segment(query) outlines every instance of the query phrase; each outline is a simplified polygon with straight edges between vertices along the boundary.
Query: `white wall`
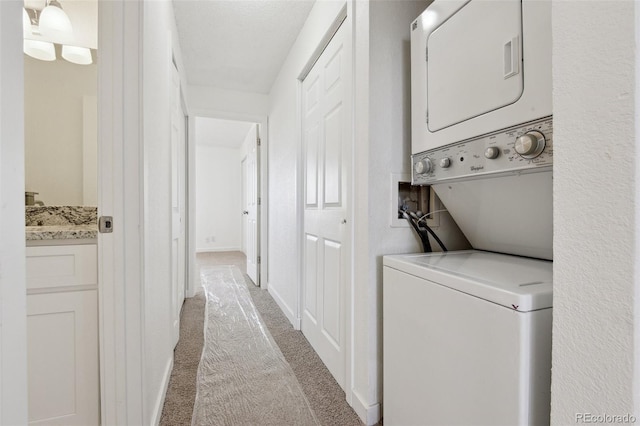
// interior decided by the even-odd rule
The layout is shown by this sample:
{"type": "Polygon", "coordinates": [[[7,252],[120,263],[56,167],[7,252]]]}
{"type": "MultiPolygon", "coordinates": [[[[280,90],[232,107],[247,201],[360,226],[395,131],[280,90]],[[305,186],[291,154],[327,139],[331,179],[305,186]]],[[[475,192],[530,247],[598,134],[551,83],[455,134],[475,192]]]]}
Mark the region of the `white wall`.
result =
{"type": "Polygon", "coordinates": [[[0,355],[0,425],[22,425],[27,423],[27,367],[26,316],[25,252],[23,193],[24,182],[23,109],[24,88],[22,53],[22,27],[20,20],[22,1],[0,1],[0,8],[0,177],[0,272],[0,355]]]}
{"type": "MultiPolygon", "coordinates": [[[[26,168],[26,190],[40,192],[36,199],[41,200],[47,205],[83,205],[83,96],[91,96],[94,100],[97,93],[97,64],[85,65],[73,64],[61,59],[49,62],[34,59],[24,54],[25,102],[25,146],[26,168]]],[[[98,171],[94,169],[91,174],[96,175],[98,171]]]]}
{"type": "Polygon", "coordinates": [[[195,86],[189,85],[187,89],[189,100],[189,113],[193,115],[233,119],[243,119],[259,121],[266,113],[268,102],[268,96],[263,94],[231,90],[205,86],[195,86]]]}
{"type": "MultiPolygon", "coordinates": [[[[171,141],[170,134],[172,73],[172,47],[179,59],[179,50],[171,1],[144,2],[143,11],[143,76],[143,137],[144,183],[144,306],[142,314],[144,318],[144,353],[145,357],[143,414],[146,425],[158,423],[173,361],[171,285],[171,141]]],[[[178,70],[183,70],[178,60],[178,70]]]]}
{"type": "Polygon", "coordinates": [[[368,69],[360,72],[368,72],[368,116],[363,117],[368,123],[368,143],[358,143],[355,148],[360,180],[355,191],[357,195],[356,211],[367,211],[367,225],[358,229],[355,236],[357,269],[362,272],[356,276],[356,319],[354,332],[356,356],[370,361],[359,363],[354,388],[366,407],[375,407],[382,399],[382,255],[421,251],[421,247],[411,228],[391,228],[390,223],[390,212],[391,188],[389,184],[391,173],[410,173],[410,41],[409,25],[426,7],[428,2],[422,1],[408,2],[373,1],[369,3],[368,44],[368,69]],[[361,244],[361,237],[365,232],[367,241],[361,244]]]}
{"type": "Polygon", "coordinates": [[[640,419],[640,360],[639,355],[640,319],[638,237],[638,164],[638,107],[640,103],[638,41],[639,5],[635,2],[607,2],[605,8],[598,2],[553,2],[552,11],[553,39],[554,125],[554,306],[551,423],[557,425],[576,423],[576,413],[623,415],[630,412],[640,419]]]}
{"type": "Polygon", "coordinates": [[[241,249],[242,226],[241,175],[241,149],[217,146],[196,145],[196,248],[197,252],[214,251],[236,251],[241,249]]]}
{"type": "MultiPolygon", "coordinates": [[[[368,3],[356,2],[356,89],[355,200],[355,211],[368,214],[357,214],[355,219],[354,256],[355,291],[354,304],[354,356],[356,360],[354,376],[354,395],[360,403],[353,406],[368,424],[374,423],[379,419],[382,396],[382,296],[384,290],[382,280],[382,256],[389,254],[419,252],[423,249],[411,228],[390,227],[391,211],[397,208],[396,200],[392,201],[390,180],[392,173],[410,174],[411,135],[410,116],[410,24],[428,5],[430,1],[373,1],[368,3]]],[[[448,213],[439,216],[440,225],[433,229],[450,249],[468,248],[466,241],[448,213]]],[[[433,250],[439,250],[437,244],[432,240],[433,250]]]]}
{"type": "Polygon", "coordinates": [[[296,185],[299,143],[297,116],[298,112],[298,77],[328,29],[344,5],[341,1],[320,1],[315,4],[288,55],[272,87],[269,97],[269,144],[268,148],[269,168],[269,205],[268,209],[269,223],[268,235],[269,253],[268,265],[269,275],[268,289],[292,324],[297,324],[298,282],[298,251],[297,212],[299,201],[296,185]]]}

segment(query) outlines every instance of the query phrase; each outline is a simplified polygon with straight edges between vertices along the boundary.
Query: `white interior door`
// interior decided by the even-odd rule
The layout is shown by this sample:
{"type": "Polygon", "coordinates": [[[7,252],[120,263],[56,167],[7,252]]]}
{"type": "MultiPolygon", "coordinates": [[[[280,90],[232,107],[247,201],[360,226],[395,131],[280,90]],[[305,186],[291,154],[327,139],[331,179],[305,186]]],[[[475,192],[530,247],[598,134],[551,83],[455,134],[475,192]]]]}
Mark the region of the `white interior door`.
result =
{"type": "Polygon", "coordinates": [[[242,182],[241,186],[242,214],[242,225],[241,248],[246,257],[248,253],[247,249],[248,229],[248,193],[247,188],[248,184],[247,167],[247,156],[241,162],[241,176],[242,182]]]}
{"type": "Polygon", "coordinates": [[[180,87],[180,78],[176,68],[172,65],[173,84],[171,92],[171,171],[172,199],[171,203],[172,215],[171,265],[172,275],[172,315],[174,346],[179,341],[179,334],[180,312],[184,300],[185,262],[185,237],[183,216],[185,209],[184,197],[185,189],[185,121],[181,106],[180,87]]]}
{"type": "Polygon", "coordinates": [[[256,135],[255,140],[248,148],[246,163],[247,173],[246,186],[247,204],[247,245],[246,249],[247,253],[247,274],[256,285],[260,286],[259,276],[259,202],[259,142],[259,126],[255,125],[256,135]]]}
{"type": "Polygon", "coordinates": [[[339,384],[344,388],[345,378],[345,288],[347,283],[345,269],[347,252],[345,248],[347,207],[347,183],[350,160],[350,146],[344,106],[345,90],[345,68],[343,27],[341,26],[302,83],[302,126],[305,155],[304,245],[303,264],[302,331],[339,384]]]}

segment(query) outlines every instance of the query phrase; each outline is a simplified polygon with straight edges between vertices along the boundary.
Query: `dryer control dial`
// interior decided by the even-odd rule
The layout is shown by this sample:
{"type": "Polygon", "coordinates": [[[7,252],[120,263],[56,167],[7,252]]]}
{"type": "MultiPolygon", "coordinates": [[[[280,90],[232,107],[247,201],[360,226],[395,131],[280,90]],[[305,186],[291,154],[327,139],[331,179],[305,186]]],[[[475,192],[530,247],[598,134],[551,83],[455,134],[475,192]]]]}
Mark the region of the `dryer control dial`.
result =
{"type": "Polygon", "coordinates": [[[516,139],[514,149],[520,156],[526,159],[532,159],[540,155],[544,150],[546,143],[544,135],[540,132],[536,131],[529,131],[516,139]]]}
{"type": "Polygon", "coordinates": [[[496,159],[500,154],[500,149],[494,146],[495,147],[488,147],[484,152],[484,154],[485,158],[490,159],[496,159]]]}
{"type": "Polygon", "coordinates": [[[432,161],[428,158],[424,158],[423,160],[419,161],[414,164],[414,170],[416,174],[424,174],[428,173],[432,171],[433,167],[432,161]]]}

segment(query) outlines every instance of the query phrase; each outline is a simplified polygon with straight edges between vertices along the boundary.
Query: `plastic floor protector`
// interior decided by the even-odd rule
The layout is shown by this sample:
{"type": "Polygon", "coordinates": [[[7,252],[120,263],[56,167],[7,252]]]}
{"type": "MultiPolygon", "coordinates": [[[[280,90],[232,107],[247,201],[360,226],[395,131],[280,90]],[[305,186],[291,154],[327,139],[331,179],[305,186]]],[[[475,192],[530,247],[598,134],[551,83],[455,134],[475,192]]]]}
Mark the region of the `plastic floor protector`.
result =
{"type": "Polygon", "coordinates": [[[214,425],[319,425],[292,370],[264,324],[254,305],[241,272],[236,266],[214,266],[201,268],[201,280],[206,296],[204,346],[197,374],[197,389],[192,420],[193,426],[214,425]]]}

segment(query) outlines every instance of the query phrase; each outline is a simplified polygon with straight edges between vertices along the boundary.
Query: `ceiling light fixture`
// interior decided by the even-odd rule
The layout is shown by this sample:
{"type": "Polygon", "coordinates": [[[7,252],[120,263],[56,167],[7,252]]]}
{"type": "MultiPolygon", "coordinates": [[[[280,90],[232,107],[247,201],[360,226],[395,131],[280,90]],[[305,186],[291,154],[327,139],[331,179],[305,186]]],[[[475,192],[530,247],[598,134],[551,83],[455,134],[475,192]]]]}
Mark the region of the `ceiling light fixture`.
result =
{"type": "Polygon", "coordinates": [[[74,46],[66,45],[62,45],[62,57],[66,60],[73,63],[81,65],[88,65],[92,63],[92,57],[90,49],[83,47],[74,46]]]}
{"type": "Polygon", "coordinates": [[[62,44],[62,57],[69,62],[80,65],[88,65],[93,63],[91,52],[89,48],[71,45],[73,41],[73,29],[69,18],[62,8],[58,0],[46,0],[44,9],[40,10],[29,8],[23,8],[23,26],[24,42],[23,47],[24,53],[34,58],[47,61],[54,61],[56,57],[54,43],[62,44]]]}
{"type": "Polygon", "coordinates": [[[24,53],[34,58],[46,61],[53,61],[56,59],[55,50],[53,43],[44,41],[34,40],[25,39],[23,43],[23,49],[24,53]]]}
{"type": "Polygon", "coordinates": [[[66,43],[72,40],[73,34],[73,29],[69,18],[62,8],[61,4],[56,0],[47,0],[46,6],[40,14],[38,23],[41,34],[55,42],[62,43],[66,43]]]}

